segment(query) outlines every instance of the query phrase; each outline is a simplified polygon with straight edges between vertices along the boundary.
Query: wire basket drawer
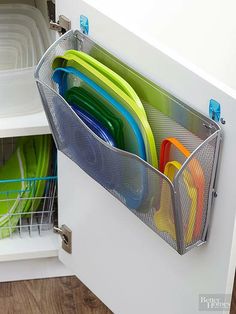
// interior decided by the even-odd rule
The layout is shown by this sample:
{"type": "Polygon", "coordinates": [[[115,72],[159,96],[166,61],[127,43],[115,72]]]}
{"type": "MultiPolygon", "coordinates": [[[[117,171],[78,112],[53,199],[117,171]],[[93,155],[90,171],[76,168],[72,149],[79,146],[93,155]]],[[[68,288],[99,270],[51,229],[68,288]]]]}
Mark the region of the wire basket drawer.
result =
{"type": "Polygon", "coordinates": [[[220,129],[217,124],[176,99],[125,65],[88,38],[78,32],[70,31],[60,38],[47,52],[41,60],[36,70],[35,76],[47,117],[58,149],[64,153],[94,179],[129,208],[132,212],[176,250],[182,255],[191,248],[205,242],[209,223],[210,212],[220,141],[220,129]],[[115,148],[104,142],[89,129],[59,94],[51,79],[52,75],[51,64],[54,57],[62,54],[69,49],[80,49],[96,58],[125,78],[133,87],[141,98],[156,142],[158,156],[164,140],[173,136],[184,144],[190,152],[185,161],[177,150],[173,149],[173,143],[168,143],[170,158],[182,164],[172,181],[164,174],[134,154],[115,148]]]}
{"type": "MultiPolygon", "coordinates": [[[[56,196],[57,177],[46,177],[44,178],[31,178],[23,180],[9,180],[9,185],[19,182],[26,186],[23,190],[8,190],[2,193],[0,203],[0,207],[4,206],[8,208],[8,213],[4,215],[0,215],[0,239],[8,237],[12,237],[18,235],[22,235],[26,233],[32,234],[37,233],[41,234],[44,231],[52,229],[56,212],[55,202],[57,195],[56,196]],[[36,187],[40,183],[45,185],[44,195],[42,197],[38,197],[35,195],[36,187]],[[17,205],[17,212],[11,210],[17,205]],[[24,211],[26,206],[30,207],[27,212],[24,211]]],[[[1,180],[0,184],[6,184],[6,180],[1,180]]]]}
{"type": "MultiPolygon", "coordinates": [[[[9,173],[9,179],[0,180],[0,240],[9,237],[14,238],[18,236],[22,237],[30,235],[31,236],[39,235],[43,232],[52,229],[57,212],[57,180],[55,163],[52,157],[48,165],[48,172],[49,176],[45,177],[37,177],[11,178],[15,176],[18,171],[13,168],[12,173],[9,173]]],[[[12,160],[11,158],[17,151],[17,143],[23,139],[9,138],[1,139],[1,145],[0,164],[2,168],[8,160],[12,160]]],[[[27,169],[31,169],[33,165],[24,164],[22,167],[25,176],[26,171],[23,167],[27,167],[27,169]]],[[[50,155],[55,155],[51,150],[47,153],[50,155]]],[[[22,160],[23,156],[17,160],[22,160]]]]}

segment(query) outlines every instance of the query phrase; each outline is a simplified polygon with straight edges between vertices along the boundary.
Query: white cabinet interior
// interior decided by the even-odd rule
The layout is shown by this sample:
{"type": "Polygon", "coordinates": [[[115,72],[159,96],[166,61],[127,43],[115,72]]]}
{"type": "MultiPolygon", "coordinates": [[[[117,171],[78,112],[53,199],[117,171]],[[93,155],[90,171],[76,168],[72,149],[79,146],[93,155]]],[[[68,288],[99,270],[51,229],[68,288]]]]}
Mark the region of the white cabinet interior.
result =
{"type": "Polygon", "coordinates": [[[14,43],[22,46],[26,51],[20,55],[20,50],[17,51],[18,59],[23,58],[35,60],[32,64],[29,61],[22,64],[22,68],[1,71],[0,78],[1,99],[0,118],[0,137],[7,137],[29,135],[44,134],[50,132],[46,118],[41,105],[40,98],[37,92],[33,78],[34,67],[38,61],[38,51],[40,51],[40,57],[56,37],[49,30],[48,26],[47,1],[15,1],[1,0],[0,5],[2,6],[1,13],[1,37],[7,36],[9,44],[12,37],[9,53],[15,51],[11,47],[14,43]],[[35,5],[37,9],[34,9],[35,5]]]}
{"type": "MultiPolygon", "coordinates": [[[[34,213],[31,218],[21,216],[19,227],[14,233],[14,228],[9,225],[4,230],[12,228],[10,232],[10,237],[1,239],[0,244],[0,258],[2,271],[0,275],[0,280],[9,280],[16,279],[33,278],[38,276],[35,266],[34,271],[29,271],[27,276],[27,269],[21,273],[13,272],[14,275],[10,276],[5,270],[7,263],[17,261],[20,270],[20,260],[55,257],[58,255],[58,236],[54,234],[51,227],[49,231],[43,232],[39,235],[40,227],[39,229],[40,220],[36,219],[34,223],[36,228],[32,229],[34,213]]],[[[16,106],[16,114],[3,116],[0,111],[0,127],[1,149],[1,163],[8,158],[14,150],[15,139],[12,137],[46,134],[50,132],[46,118],[41,105],[39,95],[38,97],[38,104],[41,109],[33,113],[27,112],[25,106],[22,110],[22,114],[18,114],[19,110],[16,106]]],[[[4,5],[3,10],[6,14],[2,15],[6,22],[14,24],[14,20],[7,20],[8,13],[13,19],[13,14],[21,22],[21,8],[24,12],[34,12],[33,14],[38,14],[29,7],[20,7],[19,12],[17,11],[18,5],[24,4],[37,7],[43,14],[45,21],[45,25],[37,25],[39,29],[44,26],[44,31],[48,24],[47,1],[19,1],[1,0],[0,5],[4,5]],[[6,5],[11,4],[14,10],[11,15],[11,11],[6,5]]],[[[13,31],[17,31],[16,26],[14,29],[9,25],[1,27],[1,34],[4,38],[4,31],[8,31],[7,35],[14,39],[19,37],[30,41],[26,28],[17,26],[26,32],[17,37],[13,31]]],[[[11,82],[7,81],[8,86],[13,88],[11,94],[14,94],[14,80],[18,78],[13,76],[11,82]]],[[[16,70],[16,77],[19,73],[19,82],[24,88],[24,79],[22,80],[20,70],[18,74],[16,70]]],[[[32,66],[31,77],[27,78],[32,82],[30,84],[35,85],[33,75],[34,68],[32,66]]],[[[52,35],[48,28],[48,36],[51,40],[48,45],[52,42],[56,34],[52,35]]],[[[5,71],[1,76],[1,85],[3,81],[2,75],[11,75],[11,69],[9,73],[5,71]]],[[[28,100],[29,104],[31,100],[31,94],[29,90],[28,100]]],[[[56,270],[56,261],[53,266],[56,270]]],[[[54,274],[59,276],[59,271],[54,274]]],[[[6,111],[7,108],[2,108],[6,111]]],[[[44,260],[41,260],[43,265],[44,260]]],[[[32,49],[35,47],[28,47],[32,49]]],[[[25,78],[23,73],[23,78],[25,78]]]]}

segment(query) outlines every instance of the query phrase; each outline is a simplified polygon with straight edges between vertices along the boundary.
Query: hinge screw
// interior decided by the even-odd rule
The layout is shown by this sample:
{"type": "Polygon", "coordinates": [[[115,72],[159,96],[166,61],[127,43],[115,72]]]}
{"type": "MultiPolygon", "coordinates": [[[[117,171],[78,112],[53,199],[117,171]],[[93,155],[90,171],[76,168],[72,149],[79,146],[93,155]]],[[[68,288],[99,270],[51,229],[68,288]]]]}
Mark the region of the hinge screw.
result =
{"type": "Polygon", "coordinates": [[[226,124],[226,122],[223,117],[222,119],[221,117],[220,121],[222,124],[226,124]]]}

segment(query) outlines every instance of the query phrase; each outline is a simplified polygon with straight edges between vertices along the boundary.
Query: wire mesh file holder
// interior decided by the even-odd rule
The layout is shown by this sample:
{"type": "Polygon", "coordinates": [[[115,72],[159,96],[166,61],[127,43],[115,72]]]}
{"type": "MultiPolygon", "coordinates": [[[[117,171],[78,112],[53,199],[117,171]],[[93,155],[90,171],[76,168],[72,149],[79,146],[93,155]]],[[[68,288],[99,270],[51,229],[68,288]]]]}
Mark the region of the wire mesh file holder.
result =
{"type": "Polygon", "coordinates": [[[220,127],[214,122],[172,96],[162,89],[130,68],[86,36],[77,31],[69,31],[57,40],[48,50],[39,62],[35,74],[36,81],[57,148],[118,199],[149,227],[161,237],[181,255],[185,253],[192,248],[205,242],[210,220],[210,215],[221,136],[220,127]],[[55,56],[62,55],[68,49],[75,49],[84,51],[122,76],[134,89],[142,101],[155,139],[158,156],[163,140],[173,137],[182,143],[189,151],[189,156],[184,158],[179,151],[173,147],[169,147],[169,160],[183,165],[176,172],[173,180],[168,176],[135,155],[111,146],[103,141],[87,127],[58,92],[58,88],[51,79],[53,72],[51,65],[55,56]]]}
{"type": "MultiPolygon", "coordinates": [[[[0,240],[6,238],[13,238],[20,237],[24,238],[29,236],[32,237],[44,234],[45,233],[53,228],[57,207],[57,176],[55,176],[55,165],[53,162],[49,171],[51,175],[46,177],[13,179],[5,180],[0,180],[0,208],[1,212],[0,217],[0,240]],[[41,194],[37,194],[40,188],[44,192],[41,194]]],[[[5,161],[8,160],[15,148],[15,138],[7,138],[5,139],[1,139],[1,157],[0,164],[4,164],[5,161]]]]}

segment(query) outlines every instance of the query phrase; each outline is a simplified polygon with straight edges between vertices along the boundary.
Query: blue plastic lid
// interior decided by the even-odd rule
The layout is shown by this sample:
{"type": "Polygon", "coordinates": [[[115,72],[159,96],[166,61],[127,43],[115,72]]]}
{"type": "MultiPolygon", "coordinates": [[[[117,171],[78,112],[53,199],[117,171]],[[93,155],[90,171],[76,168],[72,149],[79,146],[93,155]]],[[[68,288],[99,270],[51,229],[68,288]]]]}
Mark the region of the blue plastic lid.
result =
{"type": "Polygon", "coordinates": [[[76,105],[71,105],[71,107],[86,125],[99,137],[106,142],[115,147],[116,147],[115,141],[114,140],[107,130],[93,117],[83,110],[76,105]]]}

